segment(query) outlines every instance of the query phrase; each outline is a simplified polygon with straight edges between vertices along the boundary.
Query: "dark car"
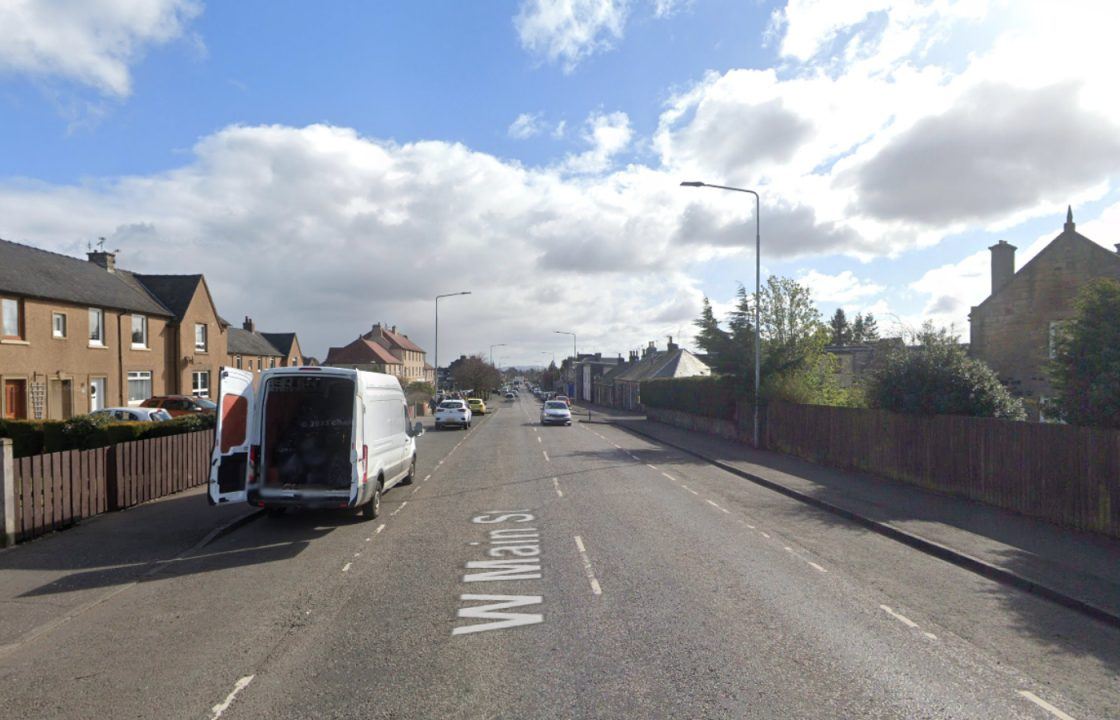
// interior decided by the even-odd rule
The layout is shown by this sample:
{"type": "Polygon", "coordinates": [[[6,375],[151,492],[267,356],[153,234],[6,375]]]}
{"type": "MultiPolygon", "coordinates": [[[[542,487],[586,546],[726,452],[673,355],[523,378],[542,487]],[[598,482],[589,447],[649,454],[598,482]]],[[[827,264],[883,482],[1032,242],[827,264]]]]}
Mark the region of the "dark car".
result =
{"type": "Polygon", "coordinates": [[[178,395],[169,395],[167,396],[158,396],[150,398],[141,403],[141,407],[150,408],[159,408],[165,410],[173,417],[195,414],[215,414],[217,405],[213,402],[206,398],[178,395]]]}

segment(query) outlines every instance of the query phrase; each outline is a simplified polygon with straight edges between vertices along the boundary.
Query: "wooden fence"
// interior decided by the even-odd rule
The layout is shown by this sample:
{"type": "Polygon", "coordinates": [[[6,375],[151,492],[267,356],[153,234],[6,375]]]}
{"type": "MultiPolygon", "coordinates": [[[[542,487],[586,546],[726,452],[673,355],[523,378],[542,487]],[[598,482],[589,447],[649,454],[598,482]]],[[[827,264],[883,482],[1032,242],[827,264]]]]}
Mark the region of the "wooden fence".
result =
{"type": "Polygon", "coordinates": [[[1120,537],[1120,431],[958,416],[916,416],[877,410],[830,407],[772,402],[765,411],[764,446],[829,466],[860,470],[963,496],[1078,529],[1097,531],[1120,537]]]}
{"type": "Polygon", "coordinates": [[[91,450],[74,450],[20,458],[13,461],[15,518],[17,526],[17,541],[24,541],[68,526],[81,519],[111,510],[119,510],[206,483],[214,432],[208,430],[158,438],[129,442],[91,450]]]}

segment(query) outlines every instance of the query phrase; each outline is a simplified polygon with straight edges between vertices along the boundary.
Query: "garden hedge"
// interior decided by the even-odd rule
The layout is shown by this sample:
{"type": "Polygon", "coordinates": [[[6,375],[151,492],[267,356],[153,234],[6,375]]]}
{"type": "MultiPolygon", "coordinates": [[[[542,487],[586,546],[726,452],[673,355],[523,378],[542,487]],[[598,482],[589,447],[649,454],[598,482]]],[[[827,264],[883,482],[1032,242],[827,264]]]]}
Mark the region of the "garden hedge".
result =
{"type": "Polygon", "coordinates": [[[89,449],[130,441],[160,437],[214,428],[214,415],[187,415],[163,422],[129,422],[113,421],[107,418],[82,415],[63,421],[0,420],[0,437],[12,438],[14,456],[19,457],[75,449],[89,449]]]}
{"type": "Polygon", "coordinates": [[[699,376],[695,377],[647,380],[642,382],[640,388],[641,403],[646,407],[673,410],[686,413],[727,420],[734,420],[736,403],[735,384],[730,378],[715,376],[699,376]]]}

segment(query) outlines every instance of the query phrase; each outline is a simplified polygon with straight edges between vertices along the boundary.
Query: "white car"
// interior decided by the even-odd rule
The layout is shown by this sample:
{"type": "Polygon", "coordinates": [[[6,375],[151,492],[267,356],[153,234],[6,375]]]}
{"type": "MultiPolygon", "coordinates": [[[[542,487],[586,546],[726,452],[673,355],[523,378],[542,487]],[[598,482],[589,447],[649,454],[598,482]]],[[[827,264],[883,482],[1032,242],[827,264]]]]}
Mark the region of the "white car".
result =
{"type": "Polygon", "coordinates": [[[165,410],[158,408],[132,407],[110,407],[94,411],[89,415],[99,417],[106,416],[118,421],[142,421],[159,422],[171,420],[172,416],[165,410]]]}
{"type": "Polygon", "coordinates": [[[435,412],[435,428],[438,430],[448,426],[454,426],[466,428],[471,427],[472,417],[472,412],[468,403],[463,400],[445,400],[438,405],[435,412]]]}
{"type": "Polygon", "coordinates": [[[542,425],[555,424],[571,425],[572,419],[570,409],[566,402],[557,400],[547,400],[542,407],[540,419],[542,425]]]}

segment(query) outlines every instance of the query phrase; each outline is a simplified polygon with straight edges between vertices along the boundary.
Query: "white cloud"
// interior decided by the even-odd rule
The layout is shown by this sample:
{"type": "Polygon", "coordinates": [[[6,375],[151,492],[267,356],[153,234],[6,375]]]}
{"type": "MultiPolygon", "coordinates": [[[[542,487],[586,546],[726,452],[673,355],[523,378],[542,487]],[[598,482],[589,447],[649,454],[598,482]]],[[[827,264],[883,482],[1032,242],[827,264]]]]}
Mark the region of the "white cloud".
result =
{"type": "Polygon", "coordinates": [[[511,138],[523,140],[528,139],[540,133],[542,129],[541,117],[541,113],[521,113],[511,124],[508,129],[508,134],[511,138]]]}
{"type": "Polygon", "coordinates": [[[555,126],[551,134],[554,139],[560,139],[564,137],[566,132],[566,120],[560,120],[555,126]]]}
{"type": "Polygon", "coordinates": [[[629,145],[633,136],[629,118],[625,112],[614,112],[610,113],[594,112],[586,120],[582,137],[592,147],[583,153],[568,155],[561,166],[565,171],[573,173],[602,173],[610,168],[614,157],[626,149],[629,145]]]}
{"type": "Polygon", "coordinates": [[[811,290],[813,298],[819,302],[842,303],[851,303],[858,300],[863,301],[882,292],[885,288],[881,285],[868,280],[860,279],[848,269],[832,275],[812,269],[802,273],[796,280],[811,290]]]}
{"type": "Polygon", "coordinates": [[[622,36],[630,8],[628,0],[523,0],[514,22],[522,47],[535,55],[553,63],[559,63],[567,74],[572,72],[579,63],[594,53],[610,49],[622,36]]]}
{"type": "Polygon", "coordinates": [[[131,92],[130,67],[138,58],[145,47],[165,43],[182,35],[187,24],[201,12],[201,5],[194,0],[60,0],[53,2],[17,2],[0,3],[0,26],[4,40],[0,44],[0,71],[42,77],[59,77],[93,87],[107,95],[126,96],[131,92]]]}

